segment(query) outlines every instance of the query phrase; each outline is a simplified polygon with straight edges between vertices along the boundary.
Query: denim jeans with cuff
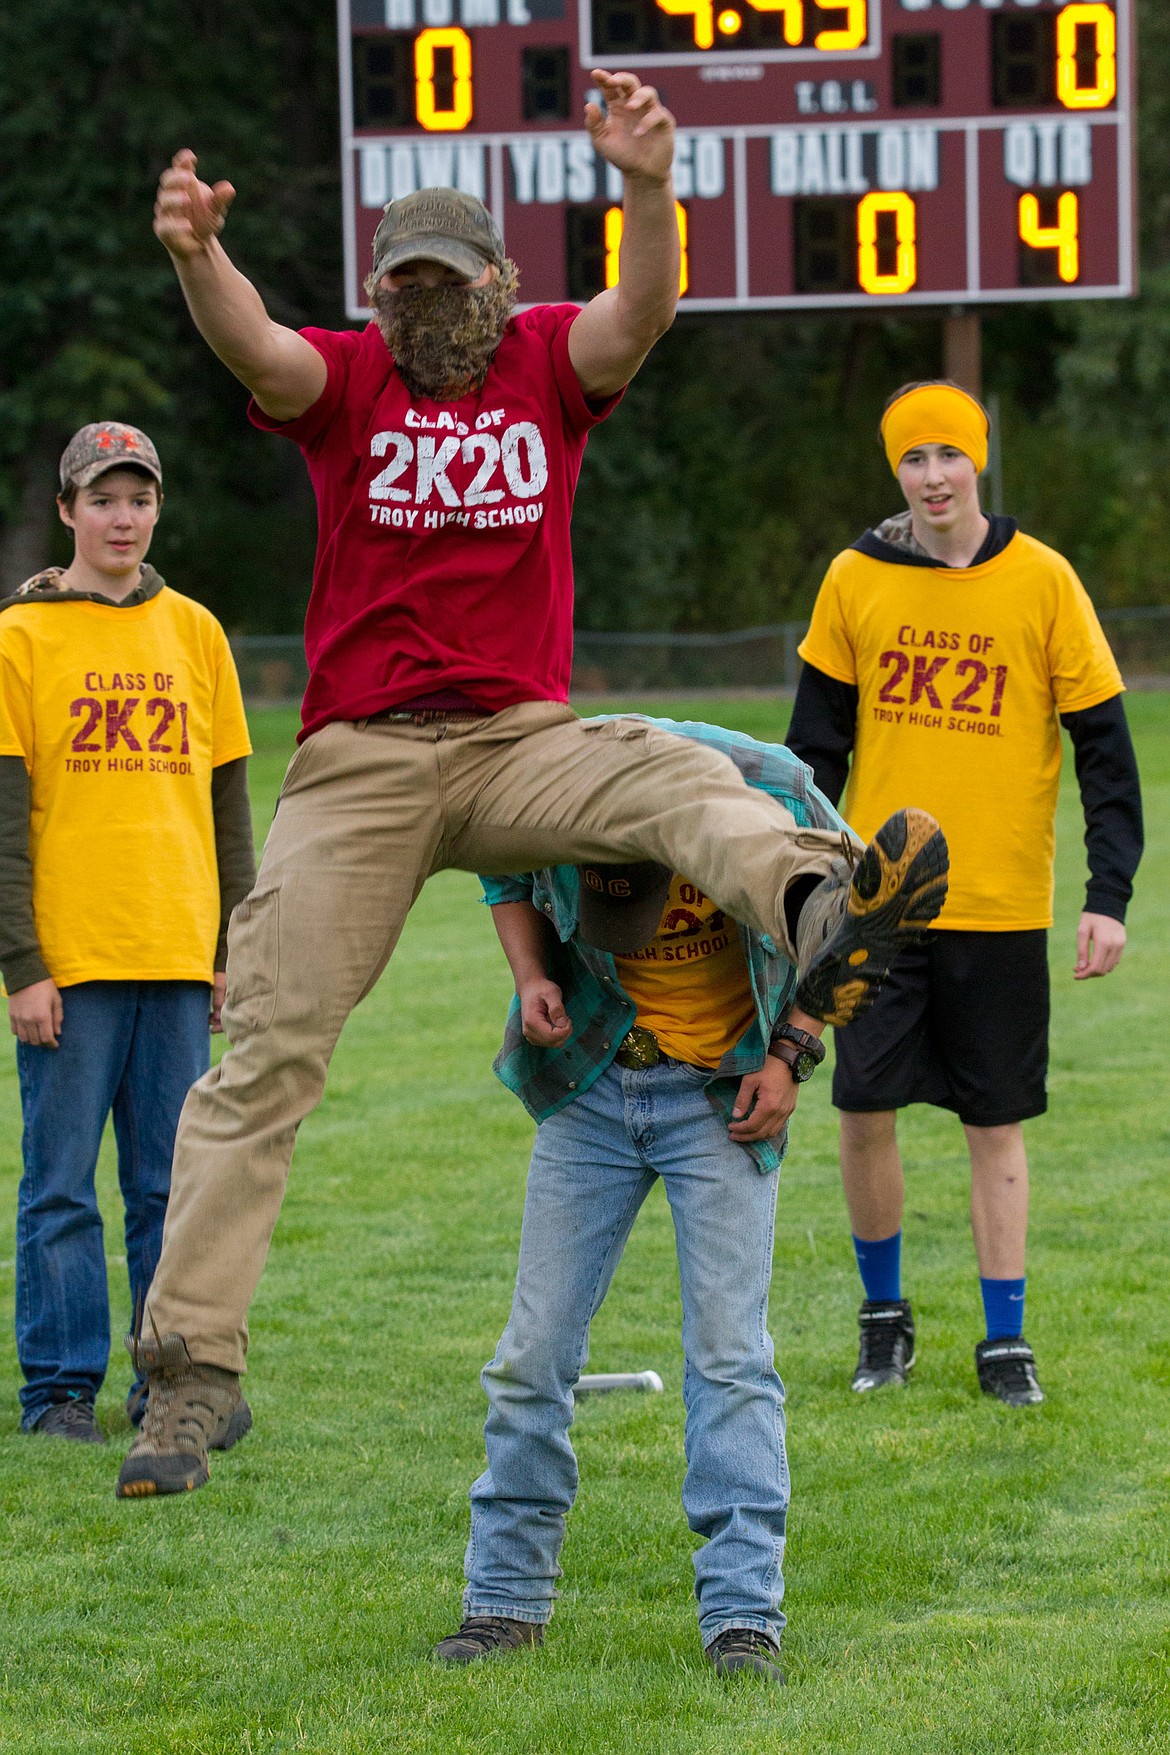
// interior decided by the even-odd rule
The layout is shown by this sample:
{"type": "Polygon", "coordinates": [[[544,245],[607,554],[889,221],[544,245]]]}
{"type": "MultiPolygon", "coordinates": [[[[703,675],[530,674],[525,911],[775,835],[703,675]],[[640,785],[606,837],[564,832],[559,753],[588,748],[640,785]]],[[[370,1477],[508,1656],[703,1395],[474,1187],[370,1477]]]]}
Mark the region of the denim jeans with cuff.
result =
{"type": "Polygon", "coordinates": [[[754,1628],[778,1640],[784,1624],[782,1567],[789,1482],[784,1436],[784,1397],[766,1324],[778,1177],[761,1173],[747,1152],[731,1140],[702,1090],[709,1073],[666,1060],[651,1069],[608,1068],[586,1092],[539,1126],[528,1179],[517,1280],[511,1315],[494,1357],[481,1376],[490,1404],[485,1431],[488,1467],[471,1489],[471,1532],[465,1562],[464,1612],[545,1624],[551,1617],[566,1517],[574,1501],[579,1477],[568,1434],[573,1417],[573,1387],[588,1358],[589,1324],[608,1289],[636,1215],[657,1177],[663,1182],[675,1229],[682,1296],[687,1468],[681,1497],[690,1528],[707,1540],[693,1556],[701,1638],[705,1646],[730,1626],[754,1628]]]}
{"type": "Polygon", "coordinates": [[[169,981],[94,981],[61,988],[63,1020],[57,1049],[16,1044],[23,1119],[23,1174],[18,1193],[16,1258],[16,1339],[25,1384],[20,1393],[23,1429],[30,1429],[52,1403],[72,1398],[93,1402],[105,1379],[110,1347],[110,1316],[103,1228],[95,1193],[95,1170],[105,1122],[113,1110],[120,1185],[125,1208],[125,1240],[132,1313],[141,1308],[160,1254],[176,1126],[189,1087],[208,1069],[210,988],[206,983],[169,981]]]}

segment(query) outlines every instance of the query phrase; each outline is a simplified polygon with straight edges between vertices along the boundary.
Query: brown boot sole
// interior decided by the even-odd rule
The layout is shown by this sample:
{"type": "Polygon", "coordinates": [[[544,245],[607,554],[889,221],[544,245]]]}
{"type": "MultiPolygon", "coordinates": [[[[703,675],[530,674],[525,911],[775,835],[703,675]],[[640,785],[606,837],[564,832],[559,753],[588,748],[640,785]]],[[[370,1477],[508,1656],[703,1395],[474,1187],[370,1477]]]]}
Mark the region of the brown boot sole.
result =
{"type": "Polygon", "coordinates": [[[120,1499],[156,1497],[194,1491],[209,1481],[209,1468],[207,1464],[178,1457],[149,1456],[138,1459],[127,1458],[117,1481],[116,1496],[120,1499]],[[166,1464],[177,1465],[168,1470],[166,1464]]]}

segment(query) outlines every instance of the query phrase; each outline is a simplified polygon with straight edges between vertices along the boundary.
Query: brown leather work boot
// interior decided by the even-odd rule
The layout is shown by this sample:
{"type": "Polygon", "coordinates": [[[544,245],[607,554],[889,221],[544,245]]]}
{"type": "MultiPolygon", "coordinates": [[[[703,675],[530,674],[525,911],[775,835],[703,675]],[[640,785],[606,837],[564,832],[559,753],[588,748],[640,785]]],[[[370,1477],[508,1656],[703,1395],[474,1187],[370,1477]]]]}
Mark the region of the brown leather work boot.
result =
{"type": "Polygon", "coordinates": [[[138,1435],[120,1469],[116,1490],[118,1498],[136,1498],[192,1491],[209,1480],[208,1450],[229,1450],[252,1426],[251,1410],[240,1391],[238,1374],[213,1366],[193,1363],[182,1337],[172,1334],[160,1341],[129,1336],[126,1344],[137,1369],[147,1377],[147,1407],[138,1435]]]}
{"type": "Polygon", "coordinates": [[[436,1662],[461,1665],[478,1661],[503,1651],[536,1647],[542,1643],[544,1624],[524,1622],[498,1616],[473,1616],[464,1620],[456,1633],[446,1637],[433,1647],[431,1655],[436,1662]]]}

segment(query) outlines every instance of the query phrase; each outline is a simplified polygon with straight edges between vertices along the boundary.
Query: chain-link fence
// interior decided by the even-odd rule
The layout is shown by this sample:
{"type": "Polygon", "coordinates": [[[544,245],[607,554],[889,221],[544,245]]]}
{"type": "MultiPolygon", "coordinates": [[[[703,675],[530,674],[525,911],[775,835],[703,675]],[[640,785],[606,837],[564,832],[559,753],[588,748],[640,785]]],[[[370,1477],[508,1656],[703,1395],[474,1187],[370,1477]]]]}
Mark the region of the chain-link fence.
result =
{"type": "Polygon", "coordinates": [[[1131,686],[1170,687],[1170,606],[1155,606],[1099,610],[1099,617],[1126,681],[1131,686]]]}
{"type": "MultiPolygon", "coordinates": [[[[572,686],[575,695],[733,694],[737,692],[778,692],[795,688],[800,664],[797,649],[808,627],[805,619],[722,633],[577,632],[572,686]]],[[[1100,618],[1128,684],[1170,687],[1170,606],[1100,610],[1100,618]]],[[[237,636],[233,645],[246,699],[257,704],[299,701],[308,677],[301,636],[237,636]]]]}
{"type": "Polygon", "coordinates": [[[236,635],[231,642],[245,700],[252,705],[270,705],[299,702],[307,685],[308,671],[302,636],[236,635]]]}

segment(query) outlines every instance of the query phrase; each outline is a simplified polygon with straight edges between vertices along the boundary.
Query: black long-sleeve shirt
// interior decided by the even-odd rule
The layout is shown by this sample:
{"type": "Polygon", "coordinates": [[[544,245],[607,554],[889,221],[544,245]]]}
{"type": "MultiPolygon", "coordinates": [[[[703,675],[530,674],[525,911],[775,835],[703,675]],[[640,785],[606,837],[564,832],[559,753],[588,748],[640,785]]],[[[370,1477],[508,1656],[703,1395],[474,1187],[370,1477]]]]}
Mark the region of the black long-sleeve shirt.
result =
{"type": "MultiPolygon", "coordinates": [[[[1121,694],[1093,707],[1059,716],[1071,739],[1085,819],[1085,835],[1089,872],[1085,909],[1123,921],[1144,846],[1143,814],[1138,768],[1121,694]]],[[[812,768],[817,786],[835,804],[844,790],[855,740],[859,695],[856,685],[843,683],[804,663],[786,741],[791,751],[812,768]]]]}

